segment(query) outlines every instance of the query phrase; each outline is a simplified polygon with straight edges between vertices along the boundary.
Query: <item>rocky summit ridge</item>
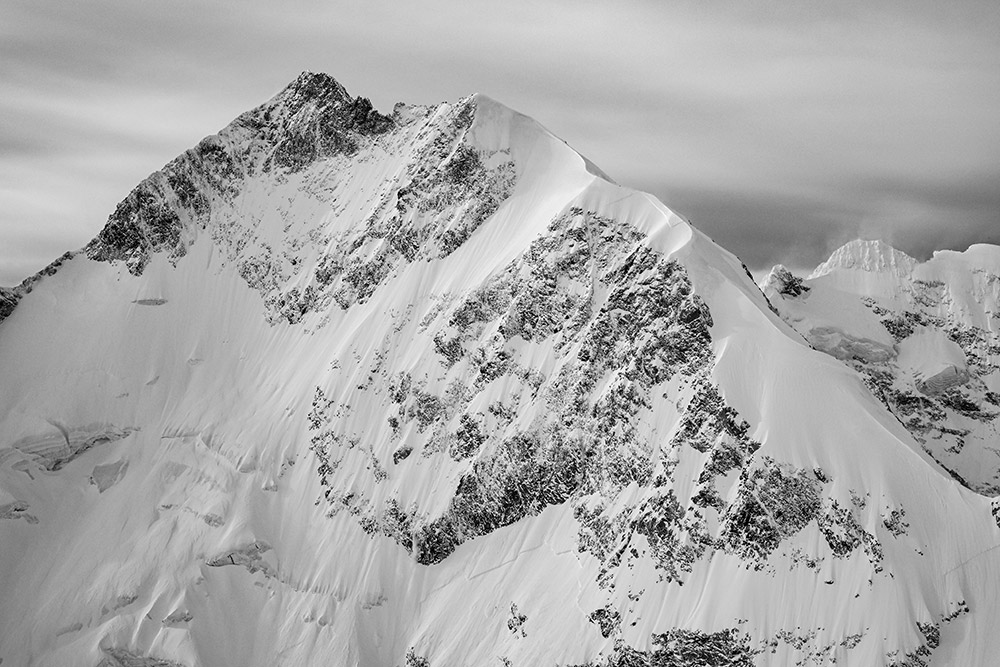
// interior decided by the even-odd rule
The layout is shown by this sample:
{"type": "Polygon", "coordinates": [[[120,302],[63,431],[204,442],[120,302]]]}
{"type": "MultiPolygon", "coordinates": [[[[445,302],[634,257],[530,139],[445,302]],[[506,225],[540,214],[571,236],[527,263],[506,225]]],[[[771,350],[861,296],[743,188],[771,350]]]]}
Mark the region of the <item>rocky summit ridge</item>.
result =
{"type": "MultiPolygon", "coordinates": [[[[305,73],[267,103],[247,113],[145,179],[118,206],[94,240],[0,298],[0,652],[4,665],[154,666],[294,665],[730,665],[810,664],[875,665],[983,664],[1000,650],[995,632],[1000,536],[991,501],[956,481],[928,435],[901,422],[877,363],[906,367],[925,395],[950,397],[995,381],[961,343],[976,331],[941,340],[929,313],[902,319],[899,350],[887,325],[891,297],[869,303],[844,291],[858,264],[845,262],[814,280],[778,270],[769,303],[740,262],[650,195],[619,186],[540,124],[481,94],[435,106],[398,105],[386,115],[327,76],[305,73]],[[793,310],[822,294],[867,316],[861,332],[793,310]],[[869,360],[854,369],[839,361],[853,355],[869,360]]],[[[899,259],[876,248],[861,264],[901,266],[899,259]]],[[[923,288],[966,299],[944,280],[923,288]]]]}

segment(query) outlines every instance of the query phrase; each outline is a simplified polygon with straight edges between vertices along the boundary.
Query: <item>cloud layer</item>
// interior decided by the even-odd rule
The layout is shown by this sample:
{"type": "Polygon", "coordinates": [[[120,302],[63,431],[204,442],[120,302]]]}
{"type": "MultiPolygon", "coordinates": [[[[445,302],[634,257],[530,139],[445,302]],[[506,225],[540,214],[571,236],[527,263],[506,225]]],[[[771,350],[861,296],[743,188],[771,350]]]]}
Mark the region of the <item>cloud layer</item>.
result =
{"type": "Polygon", "coordinates": [[[278,90],[302,70],[325,71],[387,111],[398,100],[428,104],[482,91],[541,121],[620,182],[652,192],[759,271],[778,261],[797,267],[813,267],[840,243],[859,236],[883,238],[920,258],[936,248],[963,248],[973,242],[1000,243],[1000,6],[994,2],[770,3],[633,2],[440,0],[418,3],[336,1],[131,3],[119,0],[66,3],[49,0],[9,0],[0,36],[0,284],[13,284],[67,249],[80,246],[95,235],[114,206],[142,177],[278,90]]]}

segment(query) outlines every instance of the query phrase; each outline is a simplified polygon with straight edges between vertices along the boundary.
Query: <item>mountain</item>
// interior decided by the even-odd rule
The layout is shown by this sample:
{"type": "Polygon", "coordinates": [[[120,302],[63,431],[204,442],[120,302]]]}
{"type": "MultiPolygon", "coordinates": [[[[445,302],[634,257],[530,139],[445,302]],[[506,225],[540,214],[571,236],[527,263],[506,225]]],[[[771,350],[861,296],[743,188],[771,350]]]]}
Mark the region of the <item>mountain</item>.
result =
{"type": "Polygon", "coordinates": [[[964,252],[940,251],[923,264],[879,241],[858,241],[845,244],[803,281],[779,266],[765,279],[764,291],[783,318],[813,346],[856,368],[874,392],[940,466],[968,488],[987,496],[1000,495],[1000,330],[1000,246],[974,245],[964,252]]]}
{"type": "MultiPolygon", "coordinates": [[[[990,500],[956,482],[873,391],[871,376],[816,350],[787,321],[785,300],[767,301],[741,262],[649,195],[620,186],[539,124],[482,95],[433,107],[398,105],[386,116],[326,75],[304,73],[280,93],[148,177],[120,203],[94,241],[2,295],[0,339],[0,657],[5,665],[124,666],[449,665],[988,665],[1000,649],[993,622],[999,612],[1000,534],[990,500]]],[[[879,248],[833,261],[824,277],[786,280],[807,305],[819,285],[888,285],[906,260],[879,248]]],[[[935,338],[898,352],[931,388],[953,381],[922,359],[927,348],[961,375],[954,347],[935,338]]],[[[848,347],[864,333],[847,320],[840,336],[848,347]]],[[[991,382],[966,360],[967,383],[991,382]]],[[[894,351],[885,335],[860,346],[894,351]]],[[[854,304],[855,296],[831,286],[831,298],[854,304]]]]}

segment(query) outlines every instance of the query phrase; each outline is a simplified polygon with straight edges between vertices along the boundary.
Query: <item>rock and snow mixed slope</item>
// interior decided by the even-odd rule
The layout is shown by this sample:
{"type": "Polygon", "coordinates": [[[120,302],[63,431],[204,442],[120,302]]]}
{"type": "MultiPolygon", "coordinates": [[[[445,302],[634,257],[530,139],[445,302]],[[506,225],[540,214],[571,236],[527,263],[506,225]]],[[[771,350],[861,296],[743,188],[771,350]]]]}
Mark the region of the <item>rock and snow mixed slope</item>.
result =
{"type": "MultiPolygon", "coordinates": [[[[993,624],[1000,581],[1000,535],[988,501],[949,478],[852,369],[812,348],[771,309],[739,261],[648,195],[619,186],[537,123],[481,95],[434,107],[399,106],[387,117],[325,75],[303,74],[284,91],[147,178],[121,203],[95,241],[0,298],[0,657],[5,665],[433,665],[986,665],[1000,650],[993,624]]],[[[945,341],[917,339],[904,355],[930,387],[945,380],[923,360],[927,348],[958,358],[945,341]]]]}
{"type": "Polygon", "coordinates": [[[1000,246],[974,245],[964,252],[940,251],[923,264],[879,241],[854,241],[839,249],[804,281],[776,266],[762,287],[779,313],[813,345],[856,368],[927,453],[966,486],[989,497],[1000,494],[1000,343],[1000,246]]]}

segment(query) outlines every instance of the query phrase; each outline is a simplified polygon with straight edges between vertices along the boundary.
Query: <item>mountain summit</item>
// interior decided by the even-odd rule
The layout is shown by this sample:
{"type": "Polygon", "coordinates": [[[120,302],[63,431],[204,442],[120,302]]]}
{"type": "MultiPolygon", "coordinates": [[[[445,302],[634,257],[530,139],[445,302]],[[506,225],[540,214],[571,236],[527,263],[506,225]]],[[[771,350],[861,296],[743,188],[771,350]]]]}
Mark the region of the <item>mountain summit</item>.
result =
{"type": "MultiPolygon", "coordinates": [[[[782,296],[766,300],[740,262],[650,195],[619,186],[540,124],[482,95],[435,106],[399,105],[384,115],[325,75],[304,74],[284,90],[145,179],[118,206],[94,241],[0,297],[0,653],[3,664],[76,666],[501,665],[986,665],[1000,650],[997,634],[1000,532],[989,499],[962,486],[858,371],[807,344],[782,296]]],[[[919,361],[932,348],[961,375],[955,350],[944,341],[919,339],[904,357],[932,393],[953,380],[919,361]]],[[[827,275],[805,282],[810,289],[787,297],[809,303],[827,275]]],[[[872,349],[894,349],[884,334],[872,335],[872,349]]]]}
{"type": "Polygon", "coordinates": [[[850,242],[837,249],[828,259],[817,267],[809,277],[816,278],[840,270],[852,270],[873,273],[883,273],[887,272],[908,274],[917,263],[913,258],[880,240],[858,240],[850,242]]]}

